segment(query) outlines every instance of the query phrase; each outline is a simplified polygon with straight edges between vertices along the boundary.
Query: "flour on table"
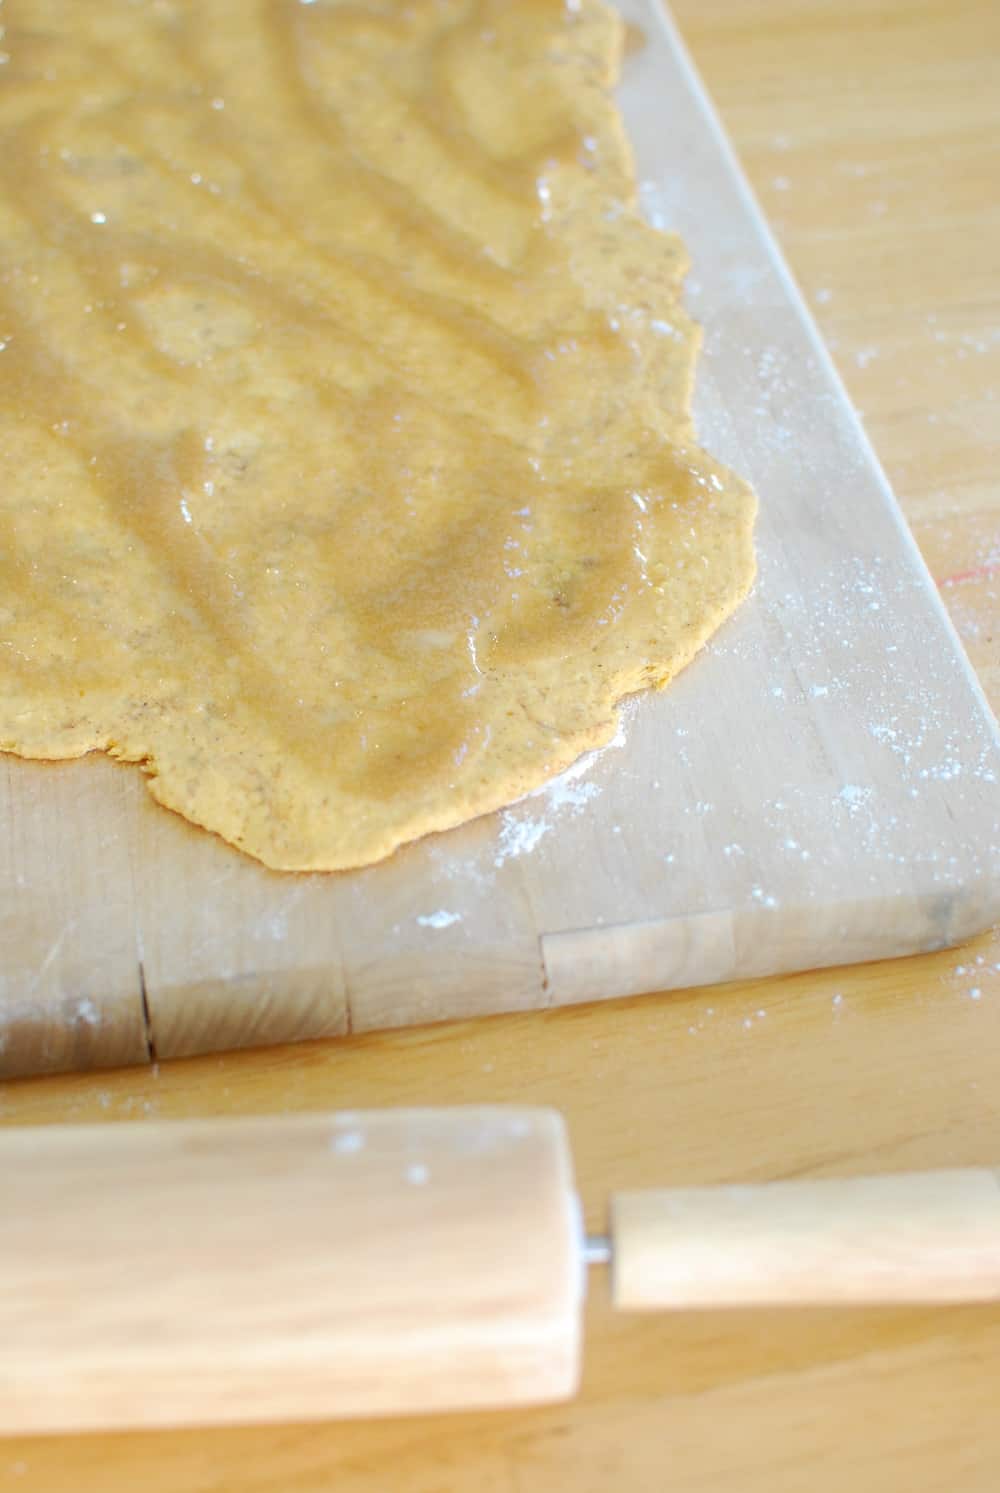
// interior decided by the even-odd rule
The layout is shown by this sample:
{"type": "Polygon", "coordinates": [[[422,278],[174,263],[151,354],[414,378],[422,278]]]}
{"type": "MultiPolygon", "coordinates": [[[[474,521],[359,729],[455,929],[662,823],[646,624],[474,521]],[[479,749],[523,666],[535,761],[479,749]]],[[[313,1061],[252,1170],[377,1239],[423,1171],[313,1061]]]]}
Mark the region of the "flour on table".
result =
{"type": "Polygon", "coordinates": [[[360,1130],[342,1130],[330,1138],[330,1149],[340,1154],[355,1154],[364,1149],[364,1136],[360,1130]]]}

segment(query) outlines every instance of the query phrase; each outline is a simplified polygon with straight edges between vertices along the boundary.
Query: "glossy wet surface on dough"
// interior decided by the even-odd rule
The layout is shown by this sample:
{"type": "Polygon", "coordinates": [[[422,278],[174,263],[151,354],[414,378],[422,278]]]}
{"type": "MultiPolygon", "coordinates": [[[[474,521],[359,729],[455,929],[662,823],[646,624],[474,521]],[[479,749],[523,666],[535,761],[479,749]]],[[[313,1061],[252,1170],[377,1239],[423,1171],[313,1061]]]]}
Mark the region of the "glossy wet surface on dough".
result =
{"type": "Polygon", "coordinates": [[[0,747],[31,757],[70,757],[98,747],[143,764],[156,798],[277,869],[336,869],[376,860],[407,840],[509,802],[614,733],[616,699],[674,675],[749,589],[753,493],[697,448],[686,411],[697,337],[677,301],[685,259],[678,239],[649,230],[633,212],[629,153],[609,94],[621,52],[621,22],[598,4],[475,0],[353,5],[324,0],[8,1],[0,126],[0,747]]]}

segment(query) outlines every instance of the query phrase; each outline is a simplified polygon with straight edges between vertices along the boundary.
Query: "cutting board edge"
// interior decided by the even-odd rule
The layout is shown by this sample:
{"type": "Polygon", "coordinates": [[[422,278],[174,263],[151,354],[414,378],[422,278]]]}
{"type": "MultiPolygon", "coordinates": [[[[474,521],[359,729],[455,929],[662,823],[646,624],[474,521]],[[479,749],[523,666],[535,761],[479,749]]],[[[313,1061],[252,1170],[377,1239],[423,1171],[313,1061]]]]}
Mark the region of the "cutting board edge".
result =
{"type": "MultiPolygon", "coordinates": [[[[104,1061],[93,1046],[82,1064],[80,1052],[43,1071],[51,1073],[62,1071],[107,1071],[120,1066],[143,1066],[159,1057],[170,1059],[377,1033],[382,1030],[410,1030],[456,1019],[478,1020],[484,1015],[510,1015],[619,998],[670,995],[733,981],[781,978],[824,968],[934,952],[960,944],[1000,920],[1000,880],[985,875],[972,885],[923,895],[901,905],[897,896],[832,904],[822,912],[830,934],[825,951],[816,956],[815,907],[807,903],[795,908],[753,908],[737,914],[724,912],[539,934],[539,945],[546,981],[534,1005],[526,1005],[523,991],[495,997],[488,1007],[473,1014],[414,1020],[401,1013],[398,1023],[360,1021],[332,1031],[328,1005],[313,1005],[285,1025],[274,1019],[255,1041],[246,1028],[229,1034],[216,1029],[208,1041],[165,1052],[155,1050],[128,1063],[104,1061]],[[806,961],[789,923],[795,916],[811,951],[806,961]],[[919,927],[913,917],[914,907],[923,915],[919,927]]],[[[37,1062],[27,1067],[0,1066],[0,1080],[38,1075],[37,1062]]]]}
{"type": "Polygon", "coordinates": [[[726,911],[544,934],[539,937],[552,1007],[802,973],[809,970],[906,957],[960,945],[1000,920],[1000,879],[986,874],[964,885],[901,898],[897,895],[829,903],[819,910],[811,903],[772,909],[761,906],[738,912],[726,911]]]}

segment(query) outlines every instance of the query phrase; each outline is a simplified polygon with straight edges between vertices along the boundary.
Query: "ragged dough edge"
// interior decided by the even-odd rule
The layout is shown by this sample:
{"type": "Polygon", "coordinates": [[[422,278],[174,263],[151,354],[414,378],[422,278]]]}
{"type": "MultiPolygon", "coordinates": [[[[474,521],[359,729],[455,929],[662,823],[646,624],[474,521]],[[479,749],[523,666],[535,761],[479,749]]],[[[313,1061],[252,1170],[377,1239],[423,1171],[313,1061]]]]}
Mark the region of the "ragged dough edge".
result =
{"type": "MultiPolygon", "coordinates": [[[[304,873],[356,869],[382,861],[401,847],[431,835],[453,829],[504,808],[559,775],[584,754],[609,744],[618,729],[621,706],[628,697],[653,690],[662,691],[696,656],[751,591],[757,571],[752,542],[752,519],[757,503],[751,489],[745,489],[751,518],[740,535],[744,573],[740,590],[704,614],[699,627],[691,629],[669,657],[654,664],[643,663],[617,673],[606,692],[601,716],[586,728],[561,736],[538,771],[516,771],[498,782],[489,794],[453,794],[431,814],[425,806],[416,806],[409,817],[388,829],[380,840],[372,842],[364,859],[352,852],[337,858],[322,850],[311,865],[297,855],[294,863],[282,864],[270,838],[257,842],[252,833],[219,835],[276,871],[304,873]]],[[[149,776],[148,789],[157,802],[218,835],[213,825],[194,818],[190,805],[172,797],[169,780],[159,777],[154,759],[136,758],[149,776]]]]}

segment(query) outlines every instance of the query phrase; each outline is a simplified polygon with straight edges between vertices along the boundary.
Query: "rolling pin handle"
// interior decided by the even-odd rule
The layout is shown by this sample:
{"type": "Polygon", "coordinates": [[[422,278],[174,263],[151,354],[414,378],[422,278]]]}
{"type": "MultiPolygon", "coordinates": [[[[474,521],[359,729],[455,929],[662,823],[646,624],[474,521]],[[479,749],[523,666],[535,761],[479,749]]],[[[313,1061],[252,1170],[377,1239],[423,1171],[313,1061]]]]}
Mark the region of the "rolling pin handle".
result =
{"type": "Polygon", "coordinates": [[[1000,1301],[1000,1172],[982,1168],[868,1177],[621,1193],[612,1201],[612,1294],[616,1307],[628,1310],[684,1308],[1000,1301]]]}

